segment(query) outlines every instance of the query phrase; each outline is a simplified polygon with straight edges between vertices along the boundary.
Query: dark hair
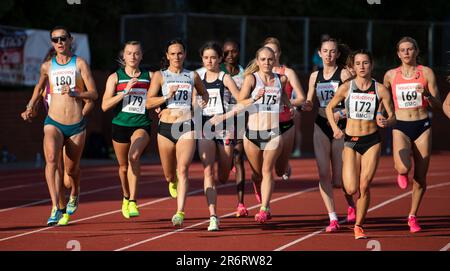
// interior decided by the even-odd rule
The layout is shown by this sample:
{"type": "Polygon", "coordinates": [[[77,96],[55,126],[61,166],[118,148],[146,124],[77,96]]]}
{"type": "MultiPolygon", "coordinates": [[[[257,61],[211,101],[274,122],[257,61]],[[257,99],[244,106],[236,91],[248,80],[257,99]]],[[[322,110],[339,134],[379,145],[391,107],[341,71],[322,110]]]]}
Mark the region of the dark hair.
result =
{"type": "Polygon", "coordinates": [[[44,58],[43,62],[49,61],[51,59],[55,56],[56,56],[56,52],[54,48],[55,47],[51,47],[44,58]]]}
{"type": "Polygon", "coordinates": [[[58,26],[54,27],[51,31],[50,29],[50,38],[52,37],[52,33],[57,30],[64,30],[67,34],[70,39],[72,37],[70,32],[67,27],[63,26],[58,26]]]}
{"type": "Polygon", "coordinates": [[[166,45],[160,65],[162,71],[168,68],[170,64],[166,56],[167,51],[168,53],[168,48],[172,45],[177,44],[181,45],[184,51],[186,51],[186,48],[184,43],[181,38],[176,38],[167,42],[166,45]]]}
{"type": "Polygon", "coordinates": [[[199,49],[200,57],[202,57],[205,50],[210,49],[214,50],[218,55],[220,59],[223,55],[223,51],[222,47],[218,42],[214,41],[208,41],[199,49]]]}
{"type": "Polygon", "coordinates": [[[373,58],[372,53],[365,49],[359,49],[357,50],[352,52],[352,54],[350,55],[348,63],[352,65],[350,66],[354,66],[355,56],[359,54],[367,55],[371,64],[373,64],[373,58]]]}
{"type": "Polygon", "coordinates": [[[238,51],[240,51],[240,43],[237,41],[233,39],[229,38],[228,38],[224,40],[223,45],[225,45],[227,43],[231,43],[235,45],[236,45],[238,51]]]}
{"type": "Polygon", "coordinates": [[[125,67],[125,63],[123,55],[124,53],[125,47],[128,45],[139,45],[141,49],[141,53],[142,51],[142,46],[140,42],[138,41],[128,41],[126,42],[125,42],[122,48],[119,52],[118,59],[116,60],[119,64],[121,67],[125,67]]]}
{"type": "Polygon", "coordinates": [[[343,68],[347,66],[348,66],[348,59],[352,52],[351,48],[346,44],[340,42],[338,39],[334,38],[327,34],[323,34],[321,38],[319,49],[319,52],[325,42],[332,42],[336,44],[336,48],[338,53],[339,53],[339,57],[336,59],[336,63],[338,67],[343,68]]]}
{"type": "Polygon", "coordinates": [[[336,61],[336,64],[341,68],[346,68],[344,67],[348,66],[348,60],[352,52],[351,48],[346,44],[342,43],[339,43],[338,46],[338,51],[340,52],[340,56],[339,57],[336,61]]]}

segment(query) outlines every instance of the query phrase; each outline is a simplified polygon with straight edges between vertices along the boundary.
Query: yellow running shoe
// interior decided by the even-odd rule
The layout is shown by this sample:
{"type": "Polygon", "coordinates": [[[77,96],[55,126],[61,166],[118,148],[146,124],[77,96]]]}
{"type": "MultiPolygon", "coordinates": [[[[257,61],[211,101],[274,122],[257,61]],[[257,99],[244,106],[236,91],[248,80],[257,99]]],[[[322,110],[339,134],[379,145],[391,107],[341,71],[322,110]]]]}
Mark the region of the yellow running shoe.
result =
{"type": "Polygon", "coordinates": [[[57,225],[61,226],[65,226],[68,225],[70,219],[70,215],[66,213],[65,212],[59,220],[57,224],[57,225]]]}
{"type": "Polygon", "coordinates": [[[172,220],[173,226],[177,227],[181,227],[183,223],[184,219],[185,213],[180,211],[176,211],[178,212],[172,217],[172,220]]]}
{"type": "Polygon", "coordinates": [[[172,198],[177,198],[177,190],[178,178],[176,173],[175,179],[171,182],[169,182],[169,192],[172,198]]]}
{"type": "Polygon", "coordinates": [[[135,201],[129,201],[128,209],[129,213],[130,218],[131,217],[135,217],[139,216],[139,213],[137,205],[135,201]]]}
{"type": "Polygon", "coordinates": [[[124,198],[123,197],[122,208],[122,215],[127,219],[131,218],[130,217],[128,206],[129,204],[129,200],[128,200],[124,198]]]}

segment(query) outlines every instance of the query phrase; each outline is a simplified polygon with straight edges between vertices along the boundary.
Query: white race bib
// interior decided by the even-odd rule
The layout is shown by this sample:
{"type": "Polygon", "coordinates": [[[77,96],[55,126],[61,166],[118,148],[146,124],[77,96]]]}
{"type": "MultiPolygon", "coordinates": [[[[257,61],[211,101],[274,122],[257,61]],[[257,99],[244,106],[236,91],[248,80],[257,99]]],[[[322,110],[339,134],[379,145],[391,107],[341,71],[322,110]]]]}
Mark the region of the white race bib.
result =
{"type": "Polygon", "coordinates": [[[319,83],[317,84],[316,89],[316,94],[318,98],[320,105],[320,107],[325,108],[334,96],[336,91],[339,86],[339,83],[334,81],[330,81],[332,82],[319,83]]]}
{"type": "Polygon", "coordinates": [[[397,84],[396,87],[396,95],[398,106],[401,109],[417,108],[422,106],[422,94],[418,92],[417,91],[418,88],[422,88],[421,84],[417,83],[408,83],[406,84],[397,84]]]}
{"type": "Polygon", "coordinates": [[[368,120],[373,120],[375,115],[377,97],[375,94],[359,93],[350,93],[350,101],[349,105],[350,117],[351,119],[368,120]]]}
{"type": "Polygon", "coordinates": [[[147,95],[147,91],[146,89],[138,88],[132,88],[128,94],[128,95],[123,98],[122,105],[122,112],[141,114],[145,114],[146,99],[147,95]]]}
{"type": "Polygon", "coordinates": [[[214,88],[216,89],[208,89],[209,99],[207,106],[203,109],[203,115],[206,116],[210,116],[218,114],[223,114],[223,108],[222,103],[223,105],[222,99],[220,93],[220,89],[218,88],[214,88]]]}
{"type": "Polygon", "coordinates": [[[177,86],[178,84],[178,88],[173,97],[168,100],[168,103],[167,108],[176,109],[182,109],[191,108],[192,100],[192,85],[187,83],[177,83],[173,82],[175,83],[168,83],[167,85],[167,89],[169,90],[171,86],[177,86]]]}
{"type": "Polygon", "coordinates": [[[68,84],[71,90],[73,91],[75,90],[76,82],[76,70],[72,68],[57,68],[59,69],[52,70],[50,74],[50,77],[51,83],[53,87],[53,93],[61,94],[61,91],[63,86],[68,84]]]}
{"type": "MultiPolygon", "coordinates": [[[[265,86],[265,91],[264,96],[259,99],[254,103],[258,105],[258,108],[259,112],[268,112],[272,113],[276,112],[280,112],[280,97],[281,92],[279,88],[277,87],[271,87],[265,86]]],[[[257,93],[255,90],[254,95],[252,95],[253,99],[256,95],[257,93]]]]}

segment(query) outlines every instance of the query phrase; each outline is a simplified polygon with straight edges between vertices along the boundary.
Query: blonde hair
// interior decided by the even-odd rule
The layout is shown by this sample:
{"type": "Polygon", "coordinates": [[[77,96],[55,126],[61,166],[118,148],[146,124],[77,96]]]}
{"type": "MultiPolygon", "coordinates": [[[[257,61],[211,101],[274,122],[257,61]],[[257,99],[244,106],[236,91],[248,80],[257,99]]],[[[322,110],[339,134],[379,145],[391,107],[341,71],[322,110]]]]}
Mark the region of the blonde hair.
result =
{"type": "Polygon", "coordinates": [[[274,56],[275,55],[274,51],[271,48],[267,47],[261,47],[261,48],[257,50],[255,58],[249,62],[249,63],[244,71],[244,77],[248,75],[252,74],[258,71],[259,71],[259,67],[256,62],[256,59],[258,59],[260,52],[264,51],[262,50],[267,50],[271,52],[274,56]]]}
{"type": "Polygon", "coordinates": [[[124,51],[126,47],[126,46],[131,45],[139,45],[142,54],[142,46],[140,42],[138,41],[129,41],[125,43],[123,47],[119,53],[119,57],[118,57],[117,61],[122,68],[123,68],[127,65],[126,64],[124,60],[124,51]]]}
{"type": "Polygon", "coordinates": [[[268,44],[275,44],[277,47],[279,52],[281,52],[281,46],[280,42],[277,38],[273,37],[269,37],[264,40],[263,45],[264,46],[268,44]]]}

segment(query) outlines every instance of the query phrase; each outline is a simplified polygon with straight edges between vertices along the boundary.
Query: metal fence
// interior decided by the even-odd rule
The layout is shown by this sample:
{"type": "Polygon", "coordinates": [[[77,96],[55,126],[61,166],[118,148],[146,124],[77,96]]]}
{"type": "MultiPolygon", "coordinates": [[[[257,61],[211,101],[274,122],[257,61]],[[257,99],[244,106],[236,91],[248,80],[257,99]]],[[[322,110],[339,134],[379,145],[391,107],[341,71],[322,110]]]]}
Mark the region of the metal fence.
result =
{"type": "Polygon", "coordinates": [[[222,41],[229,38],[239,41],[241,46],[241,64],[245,66],[252,58],[264,39],[269,36],[276,36],[282,44],[282,51],[281,62],[291,66],[306,73],[310,72],[312,65],[312,56],[317,49],[321,34],[326,33],[337,38],[354,49],[366,48],[374,53],[375,68],[379,70],[385,70],[399,64],[395,47],[398,40],[404,36],[411,36],[419,42],[421,63],[432,67],[437,71],[444,72],[448,71],[450,60],[450,23],[365,20],[311,18],[305,17],[278,17],[244,16],[189,13],[168,13],[164,14],[124,15],[121,19],[121,41],[138,40],[142,42],[145,50],[143,64],[149,68],[158,69],[166,41],[179,36],[187,43],[187,59],[185,63],[188,68],[198,68],[201,64],[198,50],[205,41],[210,40],[222,41]]]}

